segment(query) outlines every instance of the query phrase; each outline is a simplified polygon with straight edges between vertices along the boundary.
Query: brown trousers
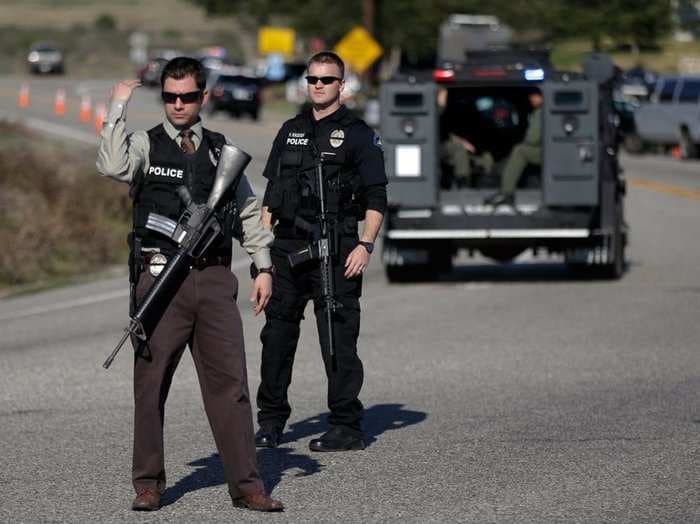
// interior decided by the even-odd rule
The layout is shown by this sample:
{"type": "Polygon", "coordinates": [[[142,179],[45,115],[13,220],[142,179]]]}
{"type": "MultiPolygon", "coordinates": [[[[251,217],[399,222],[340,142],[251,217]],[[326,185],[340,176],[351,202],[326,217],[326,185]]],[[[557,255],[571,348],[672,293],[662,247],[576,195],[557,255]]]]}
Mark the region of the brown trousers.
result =
{"type": "MultiPolygon", "coordinates": [[[[148,350],[136,345],[134,377],[135,417],[132,480],[135,489],[148,488],[163,492],[166,484],[163,442],[163,425],[166,400],[174,373],[185,348],[189,344],[197,373],[207,415],[220,456],[231,496],[235,498],[245,495],[263,493],[264,487],[257,470],[250,397],[248,387],[241,316],[236,303],[239,282],[226,266],[212,266],[201,270],[192,270],[169,306],[149,341],[148,350]]],[[[136,292],[139,301],[155,280],[146,270],[140,277],[136,292]]]]}

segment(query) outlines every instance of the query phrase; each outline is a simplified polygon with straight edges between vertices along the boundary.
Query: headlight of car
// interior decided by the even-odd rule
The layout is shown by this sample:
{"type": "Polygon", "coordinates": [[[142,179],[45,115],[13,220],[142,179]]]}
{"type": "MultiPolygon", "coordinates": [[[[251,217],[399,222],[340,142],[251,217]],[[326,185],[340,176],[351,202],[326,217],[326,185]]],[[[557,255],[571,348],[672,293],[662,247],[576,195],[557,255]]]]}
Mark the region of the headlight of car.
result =
{"type": "Polygon", "coordinates": [[[33,52],[30,52],[27,59],[29,63],[34,63],[39,61],[40,57],[39,53],[35,51],[31,51],[33,52]]]}

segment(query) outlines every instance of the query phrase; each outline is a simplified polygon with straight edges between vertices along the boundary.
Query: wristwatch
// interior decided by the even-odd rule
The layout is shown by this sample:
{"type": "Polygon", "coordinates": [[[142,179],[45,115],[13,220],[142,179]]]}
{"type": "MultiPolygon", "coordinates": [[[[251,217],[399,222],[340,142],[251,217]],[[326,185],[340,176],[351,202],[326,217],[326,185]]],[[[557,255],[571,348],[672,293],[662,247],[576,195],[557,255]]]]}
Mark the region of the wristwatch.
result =
{"type": "Polygon", "coordinates": [[[364,241],[360,240],[357,245],[362,245],[367,251],[370,255],[373,251],[374,247],[374,243],[372,242],[364,241]]]}
{"type": "Polygon", "coordinates": [[[256,279],[259,274],[262,273],[266,273],[272,275],[274,272],[274,266],[265,267],[261,268],[257,268],[254,263],[251,263],[250,269],[251,279],[256,279]]]}

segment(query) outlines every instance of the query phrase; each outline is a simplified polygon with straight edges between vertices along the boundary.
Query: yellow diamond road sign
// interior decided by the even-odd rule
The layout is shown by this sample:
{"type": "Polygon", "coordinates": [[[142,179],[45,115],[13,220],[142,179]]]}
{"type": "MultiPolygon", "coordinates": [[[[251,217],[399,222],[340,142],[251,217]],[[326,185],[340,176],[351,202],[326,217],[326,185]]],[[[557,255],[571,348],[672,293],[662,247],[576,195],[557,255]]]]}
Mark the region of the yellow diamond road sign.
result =
{"type": "Polygon", "coordinates": [[[343,60],[351,65],[354,71],[361,74],[377,60],[383,53],[383,49],[369,33],[362,27],[356,26],[339,41],[334,50],[343,60]]]}

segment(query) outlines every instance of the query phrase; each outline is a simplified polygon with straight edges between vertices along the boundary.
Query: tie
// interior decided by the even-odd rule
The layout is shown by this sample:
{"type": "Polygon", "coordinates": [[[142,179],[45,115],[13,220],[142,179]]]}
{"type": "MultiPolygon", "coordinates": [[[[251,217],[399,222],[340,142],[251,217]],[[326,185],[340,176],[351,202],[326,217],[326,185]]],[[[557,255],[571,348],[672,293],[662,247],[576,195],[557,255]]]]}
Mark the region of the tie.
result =
{"type": "Polygon", "coordinates": [[[180,132],[181,142],[180,146],[183,152],[187,154],[193,154],[195,151],[195,146],[192,140],[193,133],[191,129],[185,129],[180,132]]]}

